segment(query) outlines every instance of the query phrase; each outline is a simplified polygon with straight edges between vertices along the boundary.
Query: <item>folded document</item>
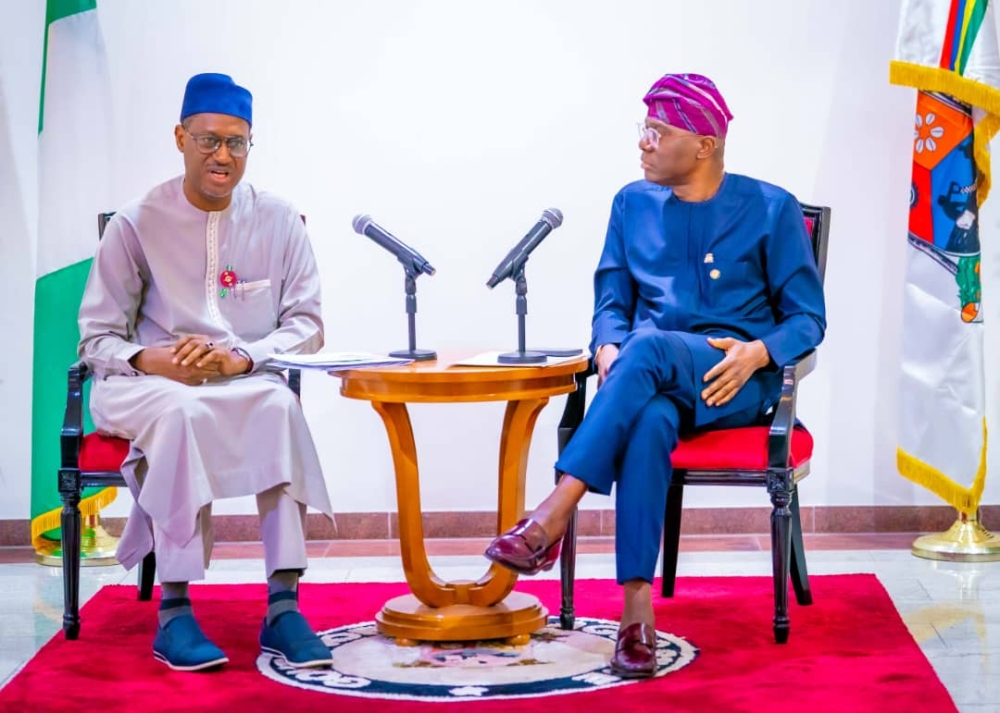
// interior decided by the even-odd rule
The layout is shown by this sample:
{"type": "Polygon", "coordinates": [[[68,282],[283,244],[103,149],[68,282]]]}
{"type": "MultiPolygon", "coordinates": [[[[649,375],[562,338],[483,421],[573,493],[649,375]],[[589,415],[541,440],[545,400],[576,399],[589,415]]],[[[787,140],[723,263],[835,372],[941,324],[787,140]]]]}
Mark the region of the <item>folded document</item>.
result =
{"type": "Polygon", "coordinates": [[[328,352],[306,355],[284,354],[269,354],[269,365],[281,368],[313,369],[325,371],[334,371],[361,368],[399,366],[411,363],[413,359],[397,358],[383,355],[361,352],[328,352]]]}

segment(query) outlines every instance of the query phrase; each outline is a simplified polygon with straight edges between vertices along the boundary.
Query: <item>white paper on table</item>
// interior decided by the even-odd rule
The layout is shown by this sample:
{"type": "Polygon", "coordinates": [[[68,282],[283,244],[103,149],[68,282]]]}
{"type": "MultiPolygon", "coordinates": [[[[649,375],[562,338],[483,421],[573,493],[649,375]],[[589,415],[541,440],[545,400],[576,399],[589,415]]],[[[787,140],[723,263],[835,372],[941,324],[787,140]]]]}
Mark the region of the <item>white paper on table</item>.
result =
{"type": "Polygon", "coordinates": [[[323,353],[297,355],[293,354],[269,354],[269,365],[285,368],[312,369],[331,371],[368,367],[391,366],[399,366],[411,363],[412,359],[390,357],[385,355],[362,352],[327,352],[323,353]]]}

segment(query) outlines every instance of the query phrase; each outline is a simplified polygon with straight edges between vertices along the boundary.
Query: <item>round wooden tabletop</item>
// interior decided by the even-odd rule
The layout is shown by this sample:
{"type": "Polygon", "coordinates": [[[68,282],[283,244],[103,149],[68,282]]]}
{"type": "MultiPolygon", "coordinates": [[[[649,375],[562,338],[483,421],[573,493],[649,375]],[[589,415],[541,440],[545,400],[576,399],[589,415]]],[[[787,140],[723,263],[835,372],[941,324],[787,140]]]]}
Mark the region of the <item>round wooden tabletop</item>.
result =
{"type": "Polygon", "coordinates": [[[342,380],[341,394],[348,398],[391,403],[435,403],[493,401],[513,401],[536,398],[544,398],[572,392],[576,389],[575,375],[587,369],[588,357],[580,356],[548,366],[464,366],[456,363],[482,352],[456,352],[444,352],[434,361],[415,362],[399,367],[361,368],[331,373],[342,380]]]}

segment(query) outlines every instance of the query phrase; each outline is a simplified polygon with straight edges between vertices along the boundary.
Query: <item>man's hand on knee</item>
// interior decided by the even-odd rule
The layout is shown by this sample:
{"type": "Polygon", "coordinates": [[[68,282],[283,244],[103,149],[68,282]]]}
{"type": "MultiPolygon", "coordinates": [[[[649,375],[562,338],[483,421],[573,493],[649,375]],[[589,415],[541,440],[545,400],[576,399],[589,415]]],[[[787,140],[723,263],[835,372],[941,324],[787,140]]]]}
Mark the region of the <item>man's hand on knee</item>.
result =
{"type": "Polygon", "coordinates": [[[599,388],[605,379],[612,364],[619,354],[619,346],[609,343],[600,346],[597,350],[595,357],[595,364],[597,369],[598,383],[599,388]]]}
{"type": "Polygon", "coordinates": [[[708,344],[725,352],[724,358],[704,375],[703,381],[709,384],[701,393],[701,397],[708,406],[720,406],[729,402],[757,370],[770,364],[770,355],[762,341],[745,342],[732,338],[708,338],[708,344]]]}

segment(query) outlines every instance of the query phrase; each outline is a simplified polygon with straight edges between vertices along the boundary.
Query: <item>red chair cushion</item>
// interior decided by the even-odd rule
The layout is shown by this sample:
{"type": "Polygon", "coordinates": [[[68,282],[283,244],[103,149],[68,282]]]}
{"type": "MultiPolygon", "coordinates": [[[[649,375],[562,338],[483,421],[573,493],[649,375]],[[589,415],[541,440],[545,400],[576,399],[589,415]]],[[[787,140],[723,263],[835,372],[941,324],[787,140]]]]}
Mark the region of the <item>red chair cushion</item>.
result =
{"type": "Polygon", "coordinates": [[[112,472],[119,471],[130,449],[130,441],[116,437],[108,436],[97,432],[84,435],[79,456],[78,464],[81,471],[99,471],[112,472]]]}
{"type": "MultiPolygon", "coordinates": [[[[712,430],[682,436],[671,457],[672,464],[675,469],[696,470],[767,470],[767,442],[769,426],[755,426],[739,428],[712,430]]],[[[803,426],[797,426],[793,429],[791,455],[792,467],[796,468],[805,463],[811,458],[814,443],[811,435],[803,426]]]]}

